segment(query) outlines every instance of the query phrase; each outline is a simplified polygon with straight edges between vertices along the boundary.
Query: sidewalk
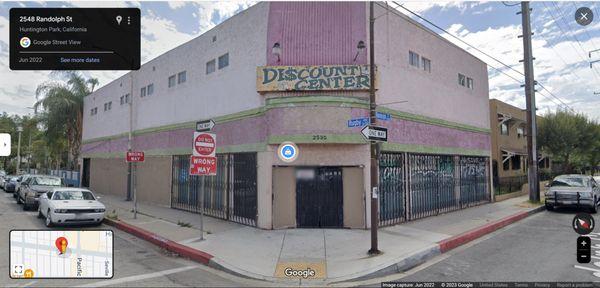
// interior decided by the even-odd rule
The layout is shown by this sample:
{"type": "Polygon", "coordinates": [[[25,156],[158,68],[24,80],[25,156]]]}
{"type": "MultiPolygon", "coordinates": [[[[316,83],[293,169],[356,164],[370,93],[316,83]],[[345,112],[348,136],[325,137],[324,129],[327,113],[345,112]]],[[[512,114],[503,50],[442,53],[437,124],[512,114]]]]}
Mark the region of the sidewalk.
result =
{"type": "Polygon", "coordinates": [[[315,285],[358,279],[365,279],[408,270],[432,257],[526,217],[530,214],[543,210],[543,206],[526,205],[527,196],[517,197],[504,201],[479,206],[379,229],[379,247],[384,253],[375,257],[369,257],[366,253],[370,246],[370,231],[361,229],[302,229],[264,230],[206,216],[204,220],[205,240],[200,242],[200,215],[170,208],[138,203],[138,218],[133,220],[132,203],[111,195],[101,195],[101,200],[107,207],[107,214],[115,210],[118,216],[118,222],[107,219],[107,223],[190,258],[220,269],[247,277],[290,284],[311,283],[315,285]],[[323,267],[325,279],[306,281],[292,280],[281,278],[281,268],[300,263],[312,263],[317,267],[323,267]]]}

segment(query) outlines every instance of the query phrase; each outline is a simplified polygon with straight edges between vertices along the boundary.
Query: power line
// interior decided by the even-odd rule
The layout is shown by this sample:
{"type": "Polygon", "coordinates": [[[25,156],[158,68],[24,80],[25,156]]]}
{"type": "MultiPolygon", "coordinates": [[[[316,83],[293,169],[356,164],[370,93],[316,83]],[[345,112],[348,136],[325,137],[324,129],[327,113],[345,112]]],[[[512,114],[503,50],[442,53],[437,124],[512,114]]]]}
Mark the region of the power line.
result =
{"type": "MultiPolygon", "coordinates": [[[[524,73],[521,72],[510,66],[498,59],[481,50],[456,36],[452,34],[443,28],[439,26],[427,19],[407,8],[399,4],[395,1],[390,1],[398,6],[394,7],[397,8],[399,7],[403,9],[434,27],[444,32],[453,38],[483,54],[484,55],[503,65],[503,66],[524,76],[524,73]]],[[[546,91],[563,105],[573,111],[573,109],[557,96],[544,86],[536,80],[538,86],[546,91]]],[[[489,66],[502,73],[508,76],[519,83],[522,81],[520,81],[488,63],[489,66]]],[[[387,8],[378,3],[379,7],[387,8]]],[[[394,10],[398,12],[395,8],[394,10]]]]}
{"type": "MultiPolygon", "coordinates": [[[[566,26],[571,33],[570,34],[572,37],[577,43],[583,52],[583,58],[585,62],[589,62],[585,56],[588,53],[583,46],[581,42],[576,35],[572,27],[569,23],[569,21],[567,21],[563,18],[565,17],[562,10],[557,4],[553,2],[552,4],[556,7],[558,15],[561,20],[566,26]]],[[[598,72],[592,67],[591,67],[593,74],[594,72],[594,76],[600,80],[598,72]]],[[[561,29],[561,31],[565,34],[569,34],[564,32],[565,31],[561,29]]],[[[588,31],[583,30],[586,32],[588,31]]]]}

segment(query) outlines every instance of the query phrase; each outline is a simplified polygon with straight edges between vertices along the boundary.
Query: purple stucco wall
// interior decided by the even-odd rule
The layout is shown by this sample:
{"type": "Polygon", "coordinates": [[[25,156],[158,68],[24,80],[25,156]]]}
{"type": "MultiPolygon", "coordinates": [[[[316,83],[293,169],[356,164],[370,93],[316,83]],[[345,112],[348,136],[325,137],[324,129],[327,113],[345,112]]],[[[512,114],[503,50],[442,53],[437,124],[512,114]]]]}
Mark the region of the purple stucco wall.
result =
{"type": "Polygon", "coordinates": [[[366,22],[366,6],[364,2],[270,2],[266,51],[267,65],[322,65],[345,64],[367,64],[366,49],[363,48],[355,63],[354,58],[357,52],[357,45],[360,40],[367,43],[366,22]],[[280,62],[271,52],[274,43],[280,43],[282,51],[280,62]]]}
{"type": "MultiPolygon", "coordinates": [[[[323,118],[309,117],[307,111],[296,108],[280,108],[278,109],[270,109],[265,116],[260,116],[219,124],[212,131],[218,135],[217,142],[220,147],[233,145],[262,143],[266,141],[268,136],[326,134],[350,135],[355,134],[360,134],[361,127],[348,128],[345,122],[349,119],[368,115],[368,110],[359,108],[334,108],[344,110],[319,110],[323,118]],[[335,115],[330,119],[325,119],[329,115],[335,115]]],[[[489,134],[456,129],[401,119],[393,119],[389,121],[379,121],[379,125],[387,127],[389,132],[389,143],[438,147],[483,150],[489,150],[491,146],[491,139],[489,134]]],[[[194,129],[178,129],[176,130],[150,133],[134,136],[134,149],[139,150],[169,149],[190,147],[190,152],[194,129]]],[[[117,139],[85,144],[82,149],[82,154],[108,153],[123,152],[127,150],[127,137],[117,139]]]]}
{"type": "MultiPolygon", "coordinates": [[[[266,141],[266,132],[263,117],[252,117],[246,119],[219,124],[214,128],[213,133],[217,134],[217,142],[218,146],[226,146],[253,143],[260,143],[266,141]]],[[[190,154],[192,145],[194,129],[186,129],[185,129],[148,133],[135,136],[133,140],[133,148],[136,150],[169,149],[190,147],[190,154]]],[[[89,143],[82,146],[82,154],[125,152],[127,149],[127,137],[123,137],[118,139],[89,143]]]]}

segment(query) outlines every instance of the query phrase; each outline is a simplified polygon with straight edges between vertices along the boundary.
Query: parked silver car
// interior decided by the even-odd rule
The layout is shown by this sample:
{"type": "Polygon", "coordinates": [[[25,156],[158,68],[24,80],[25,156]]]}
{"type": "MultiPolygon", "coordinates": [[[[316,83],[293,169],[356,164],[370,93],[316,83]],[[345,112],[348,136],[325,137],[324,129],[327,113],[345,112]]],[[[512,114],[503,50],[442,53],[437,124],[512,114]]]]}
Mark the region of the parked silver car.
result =
{"type": "Polygon", "coordinates": [[[37,208],[40,195],[44,194],[50,191],[56,187],[66,187],[65,181],[61,178],[56,176],[42,175],[30,175],[20,183],[17,194],[17,204],[23,204],[23,210],[27,210],[30,208],[37,208]]]}
{"type": "Polygon", "coordinates": [[[598,206],[600,199],[600,187],[593,177],[586,175],[561,175],[554,178],[548,185],[548,190],[545,194],[545,204],[547,210],[552,210],[556,207],[563,206],[568,206],[580,208],[589,208],[593,214],[598,211],[598,206]]]}

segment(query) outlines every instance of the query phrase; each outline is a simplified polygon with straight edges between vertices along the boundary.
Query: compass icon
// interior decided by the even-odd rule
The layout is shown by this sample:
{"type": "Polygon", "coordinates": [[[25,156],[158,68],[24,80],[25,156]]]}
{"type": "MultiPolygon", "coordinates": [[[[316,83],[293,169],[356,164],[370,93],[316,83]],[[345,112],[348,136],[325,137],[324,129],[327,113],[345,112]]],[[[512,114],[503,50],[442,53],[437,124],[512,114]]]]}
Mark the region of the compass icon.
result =
{"type": "Polygon", "coordinates": [[[590,214],[586,213],[577,213],[573,219],[572,225],[575,232],[581,235],[585,235],[591,233],[593,230],[595,226],[595,222],[593,218],[590,214]]]}

